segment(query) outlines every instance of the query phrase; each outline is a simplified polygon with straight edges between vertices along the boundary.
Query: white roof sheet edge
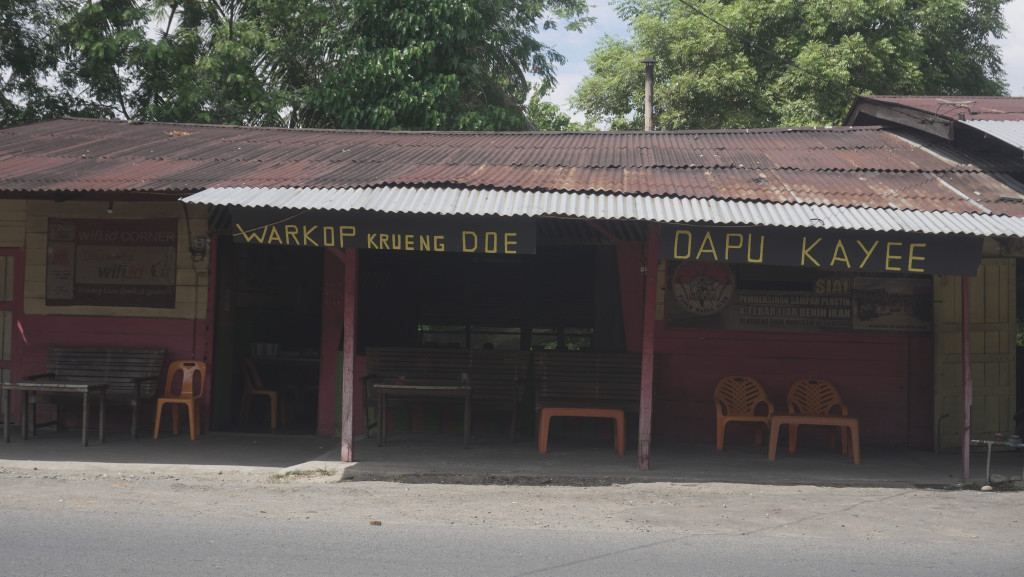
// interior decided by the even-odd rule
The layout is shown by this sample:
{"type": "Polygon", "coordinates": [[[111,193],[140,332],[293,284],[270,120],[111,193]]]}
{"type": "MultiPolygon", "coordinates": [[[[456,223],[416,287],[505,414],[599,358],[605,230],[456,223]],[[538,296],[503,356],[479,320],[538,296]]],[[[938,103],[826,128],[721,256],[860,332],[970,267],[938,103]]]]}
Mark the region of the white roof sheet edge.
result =
{"type": "Polygon", "coordinates": [[[982,131],[989,135],[999,139],[1019,149],[1024,150],[1024,121],[1010,120],[964,120],[965,124],[982,131]]]}
{"type": "Polygon", "coordinates": [[[484,189],[384,187],[335,189],[278,187],[270,188],[229,187],[206,189],[181,199],[185,203],[247,207],[258,207],[301,210],[361,210],[396,213],[585,218],[603,220],[632,220],[674,224],[690,223],[750,225],[848,230],[917,232],[931,234],[962,234],[976,236],[1024,237],[1024,218],[987,214],[934,212],[873,208],[726,200],[702,198],[484,189]]]}

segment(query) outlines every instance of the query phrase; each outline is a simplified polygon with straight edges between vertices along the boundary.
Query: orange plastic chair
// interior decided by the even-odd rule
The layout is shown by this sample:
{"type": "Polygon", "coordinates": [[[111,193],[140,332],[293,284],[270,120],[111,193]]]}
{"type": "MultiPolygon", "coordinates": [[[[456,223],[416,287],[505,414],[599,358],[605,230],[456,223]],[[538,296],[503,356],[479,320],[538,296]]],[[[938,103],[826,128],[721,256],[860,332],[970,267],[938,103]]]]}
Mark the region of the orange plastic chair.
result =
{"type": "MultiPolygon", "coordinates": [[[[717,424],[716,447],[718,451],[723,451],[725,427],[730,422],[751,422],[763,424],[766,431],[769,427],[770,418],[774,410],[773,404],[768,398],[760,383],[753,378],[741,376],[724,377],[719,381],[715,389],[714,395],[717,417],[717,424]],[[755,414],[761,404],[766,406],[767,414],[755,414]]],[[[758,445],[763,442],[763,433],[761,427],[756,427],[755,440],[758,445]]]]}
{"type": "Polygon", "coordinates": [[[279,405],[283,411],[283,403],[279,403],[279,395],[277,391],[265,389],[254,363],[248,358],[244,358],[243,363],[244,386],[241,406],[240,423],[244,423],[248,420],[252,398],[254,396],[262,396],[267,398],[269,402],[271,430],[277,429],[279,405]]]}
{"type": "MultiPolygon", "coordinates": [[[[822,379],[799,379],[792,384],[787,395],[788,412],[816,416],[825,416],[833,413],[838,408],[840,416],[848,416],[848,407],[842,400],[837,390],[829,381],[822,379]]],[[[839,427],[842,437],[842,455],[849,455],[849,433],[846,427],[839,427]]],[[[789,425],[789,432],[790,452],[794,451],[797,443],[797,425],[789,425]]],[[[830,450],[835,450],[835,432],[833,429],[830,433],[830,450]]]]}
{"type": "Polygon", "coordinates": [[[203,361],[189,360],[177,360],[170,363],[167,372],[167,377],[163,393],[157,399],[154,433],[154,439],[158,438],[160,427],[162,410],[165,404],[171,404],[172,412],[172,426],[173,434],[177,435],[179,431],[179,405],[185,405],[188,411],[190,430],[190,438],[195,441],[200,429],[200,416],[197,406],[203,397],[206,369],[206,365],[203,361]]]}

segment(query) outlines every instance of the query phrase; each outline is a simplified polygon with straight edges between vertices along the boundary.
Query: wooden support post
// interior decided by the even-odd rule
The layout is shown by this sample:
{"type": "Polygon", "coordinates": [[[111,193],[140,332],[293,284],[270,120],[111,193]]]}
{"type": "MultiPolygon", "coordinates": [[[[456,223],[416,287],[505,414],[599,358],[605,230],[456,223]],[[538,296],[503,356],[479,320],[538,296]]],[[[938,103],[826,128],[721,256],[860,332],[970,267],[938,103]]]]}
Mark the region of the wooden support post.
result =
{"type": "Polygon", "coordinates": [[[341,462],[350,462],[354,461],[353,438],[354,374],[356,325],[358,257],[356,248],[347,248],[345,252],[345,287],[344,310],[343,347],[344,364],[343,362],[341,453],[341,462]]]}
{"type": "Polygon", "coordinates": [[[659,225],[649,222],[648,227],[645,272],[641,362],[641,379],[638,440],[638,470],[648,470],[652,414],[654,358],[654,330],[657,289],[659,234],[659,225]]]}
{"type": "Polygon", "coordinates": [[[318,435],[333,434],[336,426],[340,429],[341,447],[340,461],[345,462],[354,461],[353,438],[354,367],[357,290],[357,267],[358,262],[356,249],[327,248],[328,254],[334,256],[325,258],[321,343],[321,368],[319,398],[318,435]],[[342,378],[340,423],[335,423],[335,385],[338,367],[336,362],[339,343],[342,350],[342,378]],[[343,274],[344,281],[339,283],[338,274],[343,274]],[[344,269],[339,271],[338,261],[344,269]]]}
{"type": "Polygon", "coordinates": [[[962,455],[962,477],[964,481],[968,481],[970,476],[971,420],[971,412],[973,392],[973,386],[971,378],[970,361],[970,302],[969,277],[962,276],[962,369],[963,383],[963,431],[961,451],[962,455]]]}

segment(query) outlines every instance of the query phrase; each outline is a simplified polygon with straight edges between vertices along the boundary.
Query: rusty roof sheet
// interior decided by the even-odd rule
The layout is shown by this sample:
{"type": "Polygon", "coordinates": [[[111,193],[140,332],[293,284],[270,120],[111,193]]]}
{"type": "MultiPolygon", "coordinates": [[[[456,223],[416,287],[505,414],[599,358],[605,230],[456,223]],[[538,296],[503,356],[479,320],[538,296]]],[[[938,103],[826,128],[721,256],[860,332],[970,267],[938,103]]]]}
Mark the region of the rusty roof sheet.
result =
{"type": "Polygon", "coordinates": [[[899,106],[950,120],[957,120],[962,112],[965,120],[992,120],[1015,121],[1024,120],[1024,97],[982,96],[924,96],[860,95],[857,100],[899,106]]]}
{"type": "Polygon", "coordinates": [[[1013,182],[990,173],[984,159],[969,159],[952,150],[931,149],[876,127],[855,127],[663,132],[512,133],[303,130],[206,125],[61,119],[0,130],[0,197],[57,198],[80,194],[83,198],[142,193],[177,197],[211,188],[386,189],[460,188],[666,197],[958,213],[993,214],[1024,217],[1024,197],[1013,182]]]}

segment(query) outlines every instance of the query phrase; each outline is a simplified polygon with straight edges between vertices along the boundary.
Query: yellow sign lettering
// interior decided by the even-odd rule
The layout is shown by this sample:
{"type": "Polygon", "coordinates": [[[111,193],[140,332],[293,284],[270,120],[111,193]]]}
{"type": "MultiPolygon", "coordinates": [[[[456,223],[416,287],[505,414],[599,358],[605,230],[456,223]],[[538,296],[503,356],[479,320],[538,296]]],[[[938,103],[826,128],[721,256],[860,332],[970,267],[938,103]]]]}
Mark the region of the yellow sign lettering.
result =
{"type": "Polygon", "coordinates": [[[679,259],[689,259],[692,252],[692,232],[685,230],[676,231],[674,246],[674,258],[679,259]],[[680,244],[680,238],[685,237],[686,254],[680,254],[679,248],[680,244]]]}
{"type": "Polygon", "coordinates": [[[736,233],[727,233],[725,241],[725,260],[728,262],[730,250],[735,249],[741,249],[743,244],[743,238],[742,234],[736,233]]]}
{"type": "Polygon", "coordinates": [[[747,243],[748,250],[747,251],[747,262],[754,263],[762,263],[764,259],[765,243],[765,236],[760,234],[760,249],[758,258],[754,259],[751,251],[753,246],[752,238],[753,234],[748,234],[747,243]]]}
{"type": "Polygon", "coordinates": [[[902,270],[900,265],[894,266],[889,265],[893,261],[897,261],[902,260],[902,256],[893,254],[893,249],[896,248],[901,247],[903,243],[897,242],[886,243],[886,251],[885,270],[898,271],[902,270]]]}
{"type": "Polygon", "coordinates": [[[844,245],[843,244],[842,240],[837,240],[832,260],[829,266],[835,267],[837,262],[844,262],[849,270],[851,265],[844,245]]]}
{"type": "Polygon", "coordinates": [[[318,226],[307,226],[303,225],[303,245],[308,246],[319,246],[316,242],[312,237],[312,233],[315,232],[318,226]]]}
{"type": "Polygon", "coordinates": [[[878,246],[879,241],[874,241],[871,245],[870,249],[864,245],[859,239],[857,242],[864,254],[864,257],[859,266],[859,268],[864,268],[876,247],[878,246]]]}
{"type": "Polygon", "coordinates": [[[927,247],[926,243],[911,243],[909,246],[908,260],[907,267],[907,271],[923,273],[925,269],[921,268],[915,268],[914,261],[922,261],[926,260],[925,257],[915,256],[915,249],[919,248],[923,249],[927,247]]]}
{"type": "Polygon", "coordinates": [[[802,237],[801,266],[804,266],[808,260],[814,263],[815,266],[820,266],[819,262],[811,256],[810,251],[814,249],[815,246],[821,242],[821,238],[816,239],[809,247],[807,244],[807,237],[802,237]]]}
{"type": "Polygon", "coordinates": [[[711,254],[716,262],[719,259],[710,232],[706,232],[705,236],[697,253],[697,260],[700,260],[701,256],[706,252],[711,254]]]}
{"type": "Polygon", "coordinates": [[[285,225],[285,244],[293,244],[297,245],[300,244],[298,240],[298,226],[294,225],[285,225]]]}
{"type": "Polygon", "coordinates": [[[345,248],[345,239],[348,237],[355,237],[357,231],[355,226],[338,226],[339,234],[339,248],[345,248]]]}
{"type": "Polygon", "coordinates": [[[276,243],[281,245],[282,241],[280,234],[277,229],[277,227],[270,227],[270,234],[268,237],[267,244],[276,243]]]}
{"type": "Polygon", "coordinates": [[[247,230],[243,229],[241,225],[235,224],[239,234],[242,236],[245,241],[250,243],[252,242],[263,243],[267,233],[267,227],[263,227],[259,229],[247,230]]]}

